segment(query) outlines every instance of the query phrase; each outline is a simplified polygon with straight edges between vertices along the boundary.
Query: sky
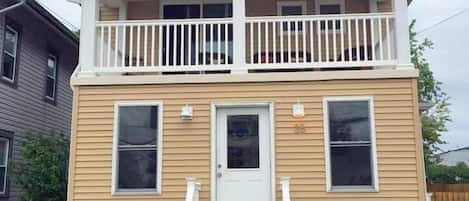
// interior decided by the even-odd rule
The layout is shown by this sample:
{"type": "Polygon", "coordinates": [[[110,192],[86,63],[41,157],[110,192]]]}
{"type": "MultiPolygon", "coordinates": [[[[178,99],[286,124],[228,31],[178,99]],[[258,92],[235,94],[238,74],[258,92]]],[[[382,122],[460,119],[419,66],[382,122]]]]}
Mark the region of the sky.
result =
{"type": "MultiPolygon", "coordinates": [[[[469,0],[415,0],[409,8],[409,22],[412,18],[417,20],[416,31],[428,30],[417,35],[419,40],[427,38],[434,42],[434,49],[426,51],[425,56],[429,62],[437,80],[443,82],[442,89],[450,96],[452,122],[448,124],[448,132],[443,133],[442,138],[448,143],[440,147],[444,150],[449,150],[469,146],[469,115],[465,113],[469,107],[465,104],[469,103],[469,65],[467,61],[469,57],[469,0]],[[438,25],[434,25],[457,13],[462,13],[459,15],[449,19],[438,25]]],[[[65,0],[38,0],[60,18],[77,28],[80,26],[80,7],[65,0]]]]}

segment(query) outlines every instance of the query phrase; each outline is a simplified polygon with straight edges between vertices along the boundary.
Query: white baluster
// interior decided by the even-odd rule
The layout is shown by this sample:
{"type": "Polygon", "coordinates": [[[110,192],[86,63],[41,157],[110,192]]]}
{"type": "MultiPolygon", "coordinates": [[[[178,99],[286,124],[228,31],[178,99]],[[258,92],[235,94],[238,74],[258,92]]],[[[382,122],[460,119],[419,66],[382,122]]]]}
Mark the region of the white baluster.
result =
{"type": "Polygon", "coordinates": [[[303,54],[303,63],[306,63],[307,61],[306,50],[307,52],[306,47],[306,28],[305,24],[306,26],[305,20],[303,20],[301,21],[302,25],[302,31],[301,29],[302,37],[302,44],[303,52],[302,50],[303,54]]]}
{"type": "Polygon", "coordinates": [[[340,32],[341,38],[341,53],[340,51],[341,57],[341,61],[344,62],[345,60],[345,40],[344,21],[342,18],[340,21],[340,30],[341,34],[340,32]]]}
{"type": "Polygon", "coordinates": [[[125,25],[123,25],[122,38],[122,49],[121,58],[122,56],[121,61],[121,66],[123,67],[125,66],[126,50],[126,38],[127,26],[125,25]]]}
{"type": "Polygon", "coordinates": [[[254,62],[254,29],[253,31],[254,27],[253,26],[254,22],[249,22],[250,36],[250,63],[253,64],[254,62]]]}
{"type": "Polygon", "coordinates": [[[143,44],[144,52],[144,60],[143,65],[144,67],[148,65],[147,63],[148,51],[148,25],[145,25],[144,28],[144,40],[143,44]]]}
{"type": "Polygon", "coordinates": [[[290,192],[290,177],[281,177],[280,180],[282,192],[282,201],[291,201],[290,192]]]}
{"type": "Polygon", "coordinates": [[[115,33],[114,50],[114,67],[117,67],[118,65],[118,59],[119,51],[118,53],[119,47],[118,49],[119,35],[119,25],[116,25],[115,28],[115,33]]]}
{"type": "Polygon", "coordinates": [[[136,66],[139,67],[140,65],[140,61],[139,63],[140,58],[141,54],[140,56],[141,40],[141,25],[137,25],[137,42],[136,46],[137,50],[136,48],[137,53],[136,58],[136,66]]]}
{"type": "Polygon", "coordinates": [[[358,24],[359,19],[357,17],[355,20],[355,31],[356,45],[355,43],[356,47],[356,56],[357,60],[356,60],[357,62],[360,61],[361,56],[360,51],[360,46],[359,29],[359,22],[358,24]]]}
{"type": "Polygon", "coordinates": [[[368,53],[368,44],[367,27],[367,18],[363,18],[363,33],[364,49],[364,60],[367,61],[369,60],[368,53]]]}
{"type": "Polygon", "coordinates": [[[185,201],[199,201],[199,192],[201,189],[201,183],[196,180],[196,179],[191,177],[187,177],[186,179],[187,185],[186,197],[185,201]]]}
{"type": "Polygon", "coordinates": [[[272,34],[273,40],[273,62],[276,63],[277,63],[277,46],[276,42],[277,34],[276,23],[278,22],[274,21],[272,23],[273,36],[272,34]]]}

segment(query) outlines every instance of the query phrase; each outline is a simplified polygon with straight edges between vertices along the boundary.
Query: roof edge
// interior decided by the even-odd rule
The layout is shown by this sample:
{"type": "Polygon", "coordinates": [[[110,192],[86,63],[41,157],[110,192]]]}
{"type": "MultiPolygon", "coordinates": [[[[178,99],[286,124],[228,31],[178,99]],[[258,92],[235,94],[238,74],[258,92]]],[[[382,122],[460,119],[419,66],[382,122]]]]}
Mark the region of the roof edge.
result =
{"type": "Polygon", "coordinates": [[[79,37],[59,20],[53,15],[45,8],[35,0],[27,0],[26,5],[28,6],[35,11],[40,15],[43,17],[59,30],[61,32],[65,34],[71,41],[77,45],[79,44],[79,37]]]}

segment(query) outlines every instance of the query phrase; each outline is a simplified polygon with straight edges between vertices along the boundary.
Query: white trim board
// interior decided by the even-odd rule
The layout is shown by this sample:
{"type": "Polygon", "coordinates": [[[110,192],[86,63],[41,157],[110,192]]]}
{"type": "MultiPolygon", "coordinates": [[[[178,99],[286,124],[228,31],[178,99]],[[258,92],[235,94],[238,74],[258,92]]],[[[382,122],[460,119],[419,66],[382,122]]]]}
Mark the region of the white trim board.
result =
{"type": "Polygon", "coordinates": [[[116,101],[114,104],[114,110],[113,133],[113,137],[112,160],[112,179],[111,190],[112,196],[139,195],[161,195],[162,191],[162,179],[163,171],[162,173],[163,141],[163,101],[116,101]],[[157,173],[156,183],[157,181],[156,191],[129,191],[119,192],[117,188],[118,161],[118,139],[119,107],[122,106],[158,106],[158,118],[157,149],[157,173]]]}
{"type": "Polygon", "coordinates": [[[217,177],[216,175],[217,169],[216,165],[217,163],[216,156],[217,152],[216,127],[217,108],[229,108],[252,107],[268,107],[269,111],[270,125],[270,131],[271,151],[270,155],[271,157],[270,161],[271,167],[271,190],[272,192],[271,201],[276,201],[276,180],[275,173],[276,175],[275,164],[275,134],[274,103],[271,101],[262,101],[260,102],[211,102],[211,117],[210,115],[211,123],[210,121],[211,128],[211,162],[210,197],[210,201],[216,201],[216,181],[217,177]]]}
{"type": "Polygon", "coordinates": [[[235,74],[212,74],[190,75],[152,75],[130,76],[101,76],[85,77],[77,76],[71,77],[71,86],[78,86],[103,85],[132,85],[155,84],[193,84],[197,83],[201,84],[212,83],[232,83],[255,82],[273,82],[296,81],[314,81],[337,80],[355,80],[360,79],[365,80],[388,79],[392,78],[396,79],[401,78],[418,78],[418,71],[414,69],[406,69],[386,70],[381,70],[346,71],[303,72],[281,73],[267,73],[235,74]]]}
{"type": "Polygon", "coordinates": [[[374,100],[373,96],[337,96],[333,97],[323,97],[323,117],[324,139],[325,159],[326,181],[326,191],[329,192],[379,192],[379,181],[378,168],[377,153],[376,142],[375,119],[374,104],[374,100]],[[329,126],[329,121],[328,102],[343,102],[347,101],[368,101],[369,110],[370,128],[371,152],[372,172],[373,176],[372,180],[373,184],[371,188],[364,188],[352,186],[349,188],[332,189],[332,180],[330,162],[330,149],[329,126]]]}

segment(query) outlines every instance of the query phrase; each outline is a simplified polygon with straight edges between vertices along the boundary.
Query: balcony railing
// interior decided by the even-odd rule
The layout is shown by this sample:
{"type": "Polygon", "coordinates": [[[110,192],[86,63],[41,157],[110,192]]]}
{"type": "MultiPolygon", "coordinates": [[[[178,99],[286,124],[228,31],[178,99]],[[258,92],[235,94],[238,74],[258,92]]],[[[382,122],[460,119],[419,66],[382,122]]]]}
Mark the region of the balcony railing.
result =
{"type": "Polygon", "coordinates": [[[288,69],[351,68],[390,66],[397,64],[396,57],[394,19],[394,13],[380,13],[378,14],[348,14],[340,15],[247,17],[245,24],[244,56],[240,56],[238,51],[233,50],[233,44],[240,42],[234,33],[238,30],[231,18],[215,19],[155,20],[127,21],[99,21],[96,26],[97,36],[96,72],[170,72],[193,71],[227,71],[236,69],[245,70],[288,69]]]}

